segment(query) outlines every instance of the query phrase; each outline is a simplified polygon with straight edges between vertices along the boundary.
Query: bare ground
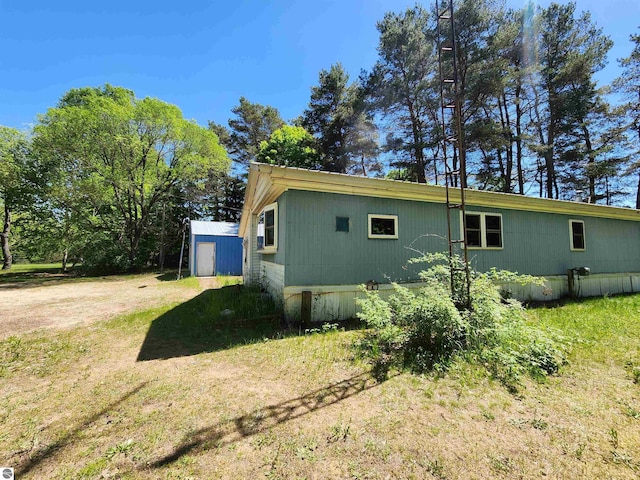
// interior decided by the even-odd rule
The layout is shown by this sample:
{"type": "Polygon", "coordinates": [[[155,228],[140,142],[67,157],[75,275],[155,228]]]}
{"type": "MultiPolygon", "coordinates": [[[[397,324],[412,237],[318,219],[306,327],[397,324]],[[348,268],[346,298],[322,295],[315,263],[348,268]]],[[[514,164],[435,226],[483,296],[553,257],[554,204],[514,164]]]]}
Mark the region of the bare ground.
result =
{"type": "Polygon", "coordinates": [[[200,280],[200,288],[189,287],[175,288],[175,282],[161,281],[158,275],[151,274],[131,277],[106,277],[97,281],[36,284],[14,283],[0,283],[0,339],[43,328],[65,328],[107,319],[127,313],[191,299],[204,289],[217,287],[217,280],[213,278],[204,278],[200,280]]]}
{"type": "MultiPolygon", "coordinates": [[[[627,363],[639,364],[637,321],[625,323],[599,342],[606,345],[604,360],[581,355],[545,383],[527,382],[516,396],[484,376],[463,369],[438,378],[401,374],[376,383],[363,365],[353,362],[351,346],[360,333],[355,331],[250,339],[243,344],[142,361],[139,354],[152,325],[163,315],[162,309],[133,318],[117,319],[59,332],[53,328],[5,342],[0,351],[0,378],[4,384],[0,397],[0,465],[13,466],[21,479],[209,479],[428,479],[637,479],[640,472],[640,386],[629,374],[627,363]]],[[[151,276],[92,282],[93,301],[83,304],[86,311],[100,308],[106,316],[113,316],[117,297],[98,296],[121,282],[119,295],[130,307],[156,305],[218,286],[216,279],[202,279],[200,286],[160,281],[151,276]]],[[[24,289],[12,298],[22,302],[54,286],[24,289]]],[[[640,313],[640,306],[630,297],[621,300],[634,320],[640,313]]],[[[590,323],[598,321],[582,305],[573,306],[590,323]]],[[[85,284],[59,285],[75,293],[85,284]]],[[[0,299],[6,293],[19,291],[0,288],[0,299]]],[[[89,322],[87,313],[77,321],[89,322]]],[[[65,325],[61,320],[50,327],[65,325]]]]}

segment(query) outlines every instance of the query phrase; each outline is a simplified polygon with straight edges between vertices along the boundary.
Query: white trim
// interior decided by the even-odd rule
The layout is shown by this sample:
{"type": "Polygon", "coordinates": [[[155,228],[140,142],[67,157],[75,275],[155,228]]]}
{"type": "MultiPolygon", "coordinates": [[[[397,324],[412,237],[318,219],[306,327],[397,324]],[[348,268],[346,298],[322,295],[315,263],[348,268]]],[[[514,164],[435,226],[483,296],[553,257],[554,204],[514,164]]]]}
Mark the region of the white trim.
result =
{"type": "MultiPolygon", "coordinates": [[[[504,232],[502,214],[493,212],[465,211],[466,215],[480,215],[480,236],[481,246],[476,246],[466,245],[469,250],[504,250],[504,232]],[[487,245],[486,216],[496,216],[500,218],[500,235],[501,245],[500,247],[488,246],[487,245]]],[[[460,217],[461,225],[461,229],[464,229],[465,223],[461,211],[460,217]]]]}
{"type": "MultiPolygon", "coordinates": [[[[249,220],[248,212],[258,211],[265,205],[274,201],[286,190],[297,190],[344,194],[380,198],[387,198],[444,204],[446,200],[445,187],[369,177],[360,177],[330,172],[312,171],[289,167],[252,163],[249,167],[249,175],[239,233],[244,236],[249,220]]],[[[468,189],[465,194],[465,204],[477,208],[496,208],[534,212],[550,213],[636,221],[640,221],[640,210],[550,199],[537,198],[519,195],[468,189]]],[[[459,191],[451,191],[450,201],[454,203],[461,202],[459,191]]]]}
{"type": "Polygon", "coordinates": [[[569,219],[569,227],[570,249],[572,251],[581,252],[586,251],[586,231],[584,221],[575,219],[569,219]],[[582,225],[583,248],[574,248],[574,241],[573,224],[575,223],[581,223],[582,225]]]}
{"type": "Polygon", "coordinates": [[[258,221],[261,215],[265,215],[266,212],[270,211],[274,211],[274,241],[273,245],[266,246],[266,222],[265,224],[263,242],[263,248],[258,250],[259,253],[268,254],[276,253],[278,245],[278,205],[276,201],[264,207],[258,215],[258,221]]]}
{"type": "Polygon", "coordinates": [[[368,214],[368,220],[367,224],[368,228],[368,239],[398,239],[398,215],[378,214],[368,214]],[[373,218],[382,219],[390,219],[394,220],[394,235],[374,234],[372,232],[371,226],[371,222],[373,218]]]}

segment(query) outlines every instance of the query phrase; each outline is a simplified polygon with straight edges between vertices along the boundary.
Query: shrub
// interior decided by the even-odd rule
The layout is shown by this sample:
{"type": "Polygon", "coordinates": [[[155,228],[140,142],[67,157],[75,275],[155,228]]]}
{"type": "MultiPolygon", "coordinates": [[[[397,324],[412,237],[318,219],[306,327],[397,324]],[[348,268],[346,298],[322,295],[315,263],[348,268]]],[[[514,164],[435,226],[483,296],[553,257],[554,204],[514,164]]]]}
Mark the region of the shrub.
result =
{"type": "MultiPolygon", "coordinates": [[[[368,328],[365,336],[358,341],[358,349],[373,362],[375,371],[384,375],[391,367],[410,369],[417,372],[445,369],[455,357],[462,356],[482,365],[494,376],[510,388],[515,389],[522,374],[527,373],[538,379],[557,372],[564,359],[561,349],[549,334],[527,324],[522,305],[515,300],[502,298],[499,282],[542,283],[543,279],[495,270],[485,273],[471,271],[470,297],[466,298],[466,289],[454,288],[457,293],[452,293],[448,257],[443,254],[428,254],[412,262],[426,261],[430,266],[420,274],[425,286],[413,291],[394,283],[394,291],[387,300],[381,298],[378,291],[365,291],[366,297],[358,301],[361,311],[358,315],[368,328]]],[[[454,285],[459,286],[466,280],[457,268],[454,285]]],[[[454,258],[454,267],[460,267],[462,263],[459,258],[454,258]]]]}

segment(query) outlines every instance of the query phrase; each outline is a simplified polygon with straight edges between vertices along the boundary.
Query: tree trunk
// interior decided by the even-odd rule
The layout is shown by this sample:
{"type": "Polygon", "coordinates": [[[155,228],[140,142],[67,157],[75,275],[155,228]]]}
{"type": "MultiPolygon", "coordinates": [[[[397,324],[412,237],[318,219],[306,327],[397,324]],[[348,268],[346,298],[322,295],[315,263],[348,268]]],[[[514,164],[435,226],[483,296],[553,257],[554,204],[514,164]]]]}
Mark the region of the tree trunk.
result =
{"type": "MultiPolygon", "coordinates": [[[[593,167],[595,161],[593,149],[588,128],[586,126],[583,121],[582,131],[584,135],[586,150],[587,148],[588,162],[588,166],[593,167]]],[[[589,196],[588,203],[596,204],[596,179],[592,169],[588,172],[589,192],[589,196]]]]}
{"type": "Polygon", "coordinates": [[[63,253],[62,264],[62,269],[63,273],[67,273],[68,252],[68,250],[69,249],[65,248],[63,253]]]}
{"type": "Polygon", "coordinates": [[[638,181],[636,197],[636,209],[640,209],[640,170],[638,173],[638,181]]]}
{"type": "Polygon", "coordinates": [[[503,132],[507,132],[507,137],[508,141],[505,146],[506,164],[503,173],[503,180],[502,191],[506,193],[511,193],[512,189],[511,185],[513,168],[513,144],[514,142],[506,96],[504,90],[502,93],[502,101],[498,101],[500,110],[501,126],[503,132]]]}
{"type": "MultiPolygon", "coordinates": [[[[636,209],[640,209],[640,170],[638,173],[638,184],[636,198],[636,209]]],[[[638,130],[637,130],[639,141],[640,139],[640,126],[638,126],[638,130]]],[[[640,96],[640,90],[639,93],[639,98],[640,96]]]]}
{"type": "Polygon", "coordinates": [[[9,207],[5,202],[4,215],[4,225],[3,230],[0,234],[0,240],[3,256],[3,265],[2,270],[7,270],[11,269],[12,263],[12,255],[10,251],[9,240],[10,231],[11,225],[11,212],[9,207]]]}
{"type": "Polygon", "coordinates": [[[521,120],[523,116],[520,101],[521,86],[519,84],[516,90],[516,163],[518,183],[518,192],[520,195],[524,195],[524,178],[522,162],[522,141],[521,120]]]}
{"type": "Polygon", "coordinates": [[[552,199],[554,198],[554,188],[556,181],[554,158],[554,151],[555,133],[553,125],[553,119],[551,119],[548,127],[547,136],[547,148],[544,155],[546,176],[546,181],[545,185],[547,198],[552,199]]]}

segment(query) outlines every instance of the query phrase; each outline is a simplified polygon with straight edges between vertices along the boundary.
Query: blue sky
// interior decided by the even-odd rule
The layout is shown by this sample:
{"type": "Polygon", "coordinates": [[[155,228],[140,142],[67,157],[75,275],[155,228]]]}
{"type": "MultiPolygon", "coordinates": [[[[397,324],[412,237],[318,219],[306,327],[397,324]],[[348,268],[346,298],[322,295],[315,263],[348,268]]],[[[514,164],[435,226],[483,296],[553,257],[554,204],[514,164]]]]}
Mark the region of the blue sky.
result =
{"type": "MultiPolygon", "coordinates": [[[[203,125],[210,119],[225,124],[240,96],[246,96],[250,101],[275,106],[287,121],[300,114],[309,100],[310,88],[317,83],[318,71],[340,61],[355,79],[362,69],[369,69],[376,60],[377,32],[375,26],[387,11],[400,11],[416,2],[401,0],[256,0],[216,1],[194,0],[182,1],[113,0],[106,2],[0,0],[0,124],[25,129],[71,88],[102,85],[106,82],[132,89],[138,97],[152,96],[180,106],[185,116],[203,125]]],[[[577,0],[578,10],[591,10],[594,20],[615,42],[608,68],[598,76],[601,81],[608,81],[618,74],[616,59],[630,52],[629,34],[639,32],[640,2],[636,0],[617,0],[611,1],[577,0]]],[[[524,1],[508,0],[507,5],[514,7],[524,6],[524,1]]]]}

